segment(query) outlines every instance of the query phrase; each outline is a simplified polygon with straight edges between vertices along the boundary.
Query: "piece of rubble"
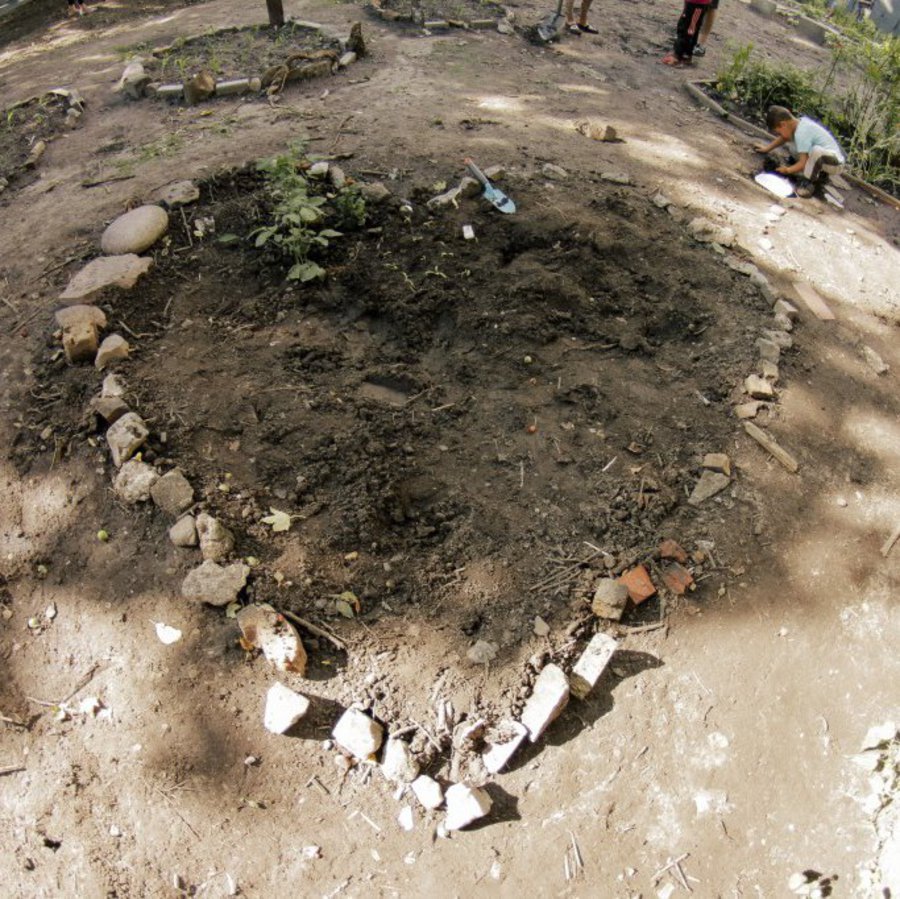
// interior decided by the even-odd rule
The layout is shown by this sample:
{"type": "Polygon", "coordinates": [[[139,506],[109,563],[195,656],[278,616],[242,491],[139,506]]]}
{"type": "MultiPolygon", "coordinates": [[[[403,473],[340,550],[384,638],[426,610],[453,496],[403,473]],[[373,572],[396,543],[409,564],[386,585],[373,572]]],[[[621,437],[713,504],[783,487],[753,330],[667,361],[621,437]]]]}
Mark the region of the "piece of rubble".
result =
{"type": "Polygon", "coordinates": [[[630,599],[635,605],[639,605],[656,594],[656,589],[645,566],[639,565],[621,574],[619,580],[627,589],[630,599]]]}
{"type": "Polygon", "coordinates": [[[144,462],[133,459],[123,464],[114,481],[114,488],[117,495],[126,503],[133,504],[149,500],[151,490],[159,477],[157,471],[151,466],[144,462]]]}
{"type": "Polygon", "coordinates": [[[569,174],[567,170],[562,167],[552,163],[547,162],[542,167],[542,174],[547,178],[554,180],[563,180],[567,178],[569,174]]]}
{"type": "Polygon", "coordinates": [[[379,182],[365,183],[359,186],[361,194],[367,204],[376,205],[380,205],[392,196],[391,191],[382,182],[378,181],[379,182]]]}
{"type": "Polygon", "coordinates": [[[691,574],[687,569],[677,562],[673,562],[665,567],[662,575],[663,581],[668,589],[673,593],[677,595],[682,595],[686,592],[694,587],[694,580],[691,574]]]}
{"type": "Polygon", "coordinates": [[[447,831],[459,830],[478,820],[488,814],[492,806],[492,800],[485,790],[469,786],[463,783],[458,783],[453,785],[448,789],[445,797],[447,810],[444,826],[447,831]]]}
{"type": "Polygon", "coordinates": [[[428,208],[436,209],[456,204],[460,196],[460,189],[458,186],[450,189],[441,194],[433,197],[427,201],[428,208]]]}
{"type": "Polygon", "coordinates": [[[494,775],[505,768],[529,733],[527,728],[522,724],[513,720],[504,720],[497,725],[489,740],[490,748],[482,754],[482,760],[487,770],[494,775]]]}
{"type": "Polygon", "coordinates": [[[241,632],[241,645],[246,650],[258,649],[262,650],[264,657],[279,670],[304,675],[308,659],[307,654],[297,631],[287,619],[270,605],[266,603],[253,603],[240,610],[237,615],[237,622],[241,632]]]}
{"type": "MultiPolygon", "coordinates": [[[[632,179],[627,173],[608,171],[610,172],[602,172],[600,175],[601,180],[616,184],[628,186],[632,184],[632,179]]],[[[604,136],[602,139],[606,141],[608,138],[604,136]]],[[[613,137],[613,143],[618,139],[613,137]]]]}
{"type": "Polygon", "coordinates": [[[431,810],[437,809],[442,805],[444,800],[443,791],[439,783],[427,775],[420,775],[411,783],[411,788],[416,798],[424,808],[431,810]]]}
{"type": "Polygon", "coordinates": [[[889,720],[882,724],[870,727],[860,747],[862,751],[875,750],[897,738],[900,738],[900,729],[894,720],[889,720]]]}
{"type": "Polygon", "coordinates": [[[144,68],[143,59],[135,58],[128,63],[119,81],[114,88],[114,92],[120,93],[132,100],[138,100],[143,97],[145,88],[150,83],[151,78],[144,68]]]}
{"type": "Polygon", "coordinates": [[[697,217],[689,222],[687,229],[696,241],[716,243],[723,247],[731,247],[736,242],[736,235],[733,229],[729,227],[720,226],[703,217],[697,217]]]}
{"type": "Polygon", "coordinates": [[[753,418],[757,415],[760,407],[763,403],[756,401],[749,401],[735,406],[735,415],[741,420],[753,418]]]}
{"type": "Polygon", "coordinates": [[[130,253],[121,255],[99,257],[91,261],[71,278],[64,292],[59,296],[63,302],[86,302],[106,288],[113,287],[128,289],[134,287],[140,277],[150,269],[154,259],[130,253]]]}
{"type": "Polygon", "coordinates": [[[533,622],[533,632],[536,636],[543,637],[549,635],[550,631],[550,627],[546,621],[538,615],[533,622]]]}
{"type": "Polygon", "coordinates": [[[356,758],[362,760],[367,759],[379,750],[383,740],[383,726],[358,708],[349,708],[343,714],[332,731],[332,736],[338,745],[356,758]]]}
{"type": "Polygon", "coordinates": [[[181,590],[183,597],[221,607],[236,601],[239,593],[245,587],[250,568],[239,561],[226,566],[222,566],[214,562],[207,560],[191,571],[183,580],[181,590]]]}
{"type": "Polygon", "coordinates": [[[776,364],[767,360],[762,360],[760,363],[760,375],[774,386],[778,382],[780,375],[779,366],[776,364]]]}
{"type": "Polygon", "coordinates": [[[570,690],[567,677],[560,667],[552,663],[544,667],[537,678],[520,717],[521,723],[528,729],[530,742],[536,742],[551,723],[563,710],[568,703],[570,690]]]}
{"type": "Polygon", "coordinates": [[[774,342],[766,338],[758,338],[755,343],[758,352],[761,359],[777,364],[780,360],[780,347],[774,342]]]}
{"type": "Polygon", "coordinates": [[[496,657],[498,650],[498,645],[484,640],[478,640],[467,652],[467,658],[472,662],[476,664],[488,664],[496,657]]]}
{"type": "Polygon", "coordinates": [[[196,519],[196,525],[200,549],[204,559],[218,562],[225,561],[233,549],[235,541],[233,533],[212,516],[206,513],[200,513],[196,519]]]}
{"type": "Polygon", "coordinates": [[[798,281],[794,281],[793,286],[800,297],[812,313],[820,320],[835,320],[834,314],[816,290],[810,285],[804,282],[798,281]]]}
{"type": "Polygon", "coordinates": [[[665,209],[673,205],[672,201],[662,193],[658,191],[651,199],[655,206],[661,209],[665,209]]]}
{"type": "Polygon", "coordinates": [[[320,179],[323,179],[327,177],[329,171],[330,165],[327,161],[315,161],[309,168],[307,172],[308,177],[320,179]]]}
{"type": "Polygon", "coordinates": [[[112,424],[107,431],[106,437],[111,453],[114,465],[119,468],[135,454],[146,441],[149,436],[149,431],[141,417],[133,412],[128,412],[112,424]]]}
{"type": "Polygon", "coordinates": [[[773,305],[773,313],[775,316],[782,315],[786,316],[789,320],[795,320],[799,318],[799,311],[793,304],[788,301],[783,299],[778,299],[773,305]]]}
{"type": "Polygon", "coordinates": [[[264,716],[264,727],[273,734],[284,734],[308,713],[310,705],[309,699],[280,683],[274,683],[267,692],[264,716]]]}
{"type": "Polygon", "coordinates": [[[121,360],[128,357],[130,349],[128,342],[120,334],[111,334],[105,338],[98,348],[95,359],[95,367],[101,370],[114,361],[121,360]]]}
{"type": "Polygon", "coordinates": [[[784,331],[776,330],[763,330],[764,337],[777,345],[782,350],[790,349],[793,345],[793,340],[790,335],[784,331]]]}
{"type": "Polygon", "coordinates": [[[357,54],[352,51],[347,51],[341,55],[338,61],[338,68],[340,69],[345,68],[353,64],[357,61],[357,54]]]}
{"type": "Polygon", "coordinates": [[[198,538],[195,519],[192,515],[185,515],[169,528],[168,535],[173,545],[180,547],[194,547],[198,545],[198,538]]]}
{"type": "Polygon", "coordinates": [[[755,399],[766,400],[774,398],[774,390],[771,383],[756,374],[751,374],[744,379],[744,389],[746,393],[755,399]]]}
{"type": "Polygon", "coordinates": [[[414,829],[415,823],[413,808],[406,804],[401,810],[397,817],[397,821],[402,830],[410,832],[414,829]]]}
{"type": "Polygon", "coordinates": [[[200,190],[195,182],[188,180],[182,180],[168,184],[153,193],[153,200],[166,205],[169,209],[173,209],[188,205],[198,200],[200,196],[200,190]]]}
{"type": "Polygon", "coordinates": [[[627,586],[618,580],[610,578],[603,578],[597,583],[592,602],[592,610],[598,617],[617,621],[621,619],[627,605],[629,594],[627,586]]]}
{"type": "Polygon", "coordinates": [[[151,494],[154,503],[165,513],[173,518],[179,516],[183,511],[191,506],[194,500],[194,490],[179,468],[175,468],[162,476],[155,486],[151,494]]]}
{"type": "Polygon", "coordinates": [[[702,468],[708,470],[718,472],[730,476],[731,472],[731,464],[728,455],[723,453],[706,453],[702,463],[702,468]]]}
{"type": "Polygon", "coordinates": [[[347,185],[347,177],[345,171],[339,166],[331,163],[329,170],[329,179],[335,190],[341,190],[347,185]]]}
{"type": "Polygon", "coordinates": [[[103,398],[112,397],[123,397],[125,392],[125,388],[119,376],[115,374],[108,374],[104,379],[102,383],[100,396],[103,398]]]}
{"type": "Polygon", "coordinates": [[[64,352],[68,361],[74,364],[81,362],[91,362],[95,357],[99,344],[99,337],[96,327],[88,322],[84,321],[64,329],[62,339],[64,352]]]}
{"type": "Polygon", "coordinates": [[[704,470],[701,476],[688,499],[689,504],[696,507],[717,494],[730,485],[730,478],[726,475],[720,472],[704,470]]]}
{"type": "Polygon", "coordinates": [[[464,176],[460,181],[458,186],[459,196],[468,199],[476,198],[481,195],[483,191],[483,187],[477,179],[469,176],[464,176]]]}
{"type": "Polygon", "coordinates": [[[777,441],[752,422],[745,421],[743,425],[745,432],[750,436],[773,456],[786,468],[793,473],[797,472],[799,468],[799,464],[789,452],[783,449],[777,441]]]}
{"type": "Polygon", "coordinates": [[[157,205],[145,205],[136,208],[116,218],[105,230],[101,238],[101,250],[107,255],[138,254],[150,248],[167,231],[169,223],[168,213],[157,205]]]}
{"type": "Polygon", "coordinates": [[[418,777],[420,769],[419,764],[408,743],[402,740],[390,737],[385,746],[381,767],[382,772],[387,779],[399,783],[412,783],[418,777]]]}
{"type": "Polygon", "coordinates": [[[661,559],[673,560],[682,563],[688,562],[688,553],[675,540],[669,539],[665,539],[660,544],[658,549],[661,559]]]}
{"type": "Polygon", "coordinates": [[[886,374],[890,369],[890,365],[886,364],[877,352],[867,345],[862,345],[862,354],[863,358],[872,371],[878,375],[886,374]]]}
{"type": "Polygon", "coordinates": [[[90,410],[103,418],[106,423],[111,425],[129,411],[128,405],[119,397],[111,397],[97,396],[92,399],[89,406],[90,410]]]}
{"type": "Polygon", "coordinates": [[[569,680],[571,692],[577,698],[582,700],[586,698],[596,685],[611,659],[617,648],[617,641],[605,633],[598,632],[591,639],[580,657],[574,666],[569,680]]]}
{"type": "Polygon", "coordinates": [[[199,102],[209,99],[215,92],[216,85],[214,75],[208,71],[200,71],[184,81],[182,86],[185,100],[188,105],[194,105],[199,102]]]}

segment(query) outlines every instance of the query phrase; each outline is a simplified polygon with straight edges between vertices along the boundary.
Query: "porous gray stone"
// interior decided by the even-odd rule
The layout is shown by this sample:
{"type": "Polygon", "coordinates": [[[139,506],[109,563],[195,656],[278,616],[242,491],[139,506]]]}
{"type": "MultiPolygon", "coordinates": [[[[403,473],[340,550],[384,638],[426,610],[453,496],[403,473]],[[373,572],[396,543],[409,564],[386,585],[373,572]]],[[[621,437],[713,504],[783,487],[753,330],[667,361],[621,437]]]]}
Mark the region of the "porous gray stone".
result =
{"type": "Polygon", "coordinates": [[[106,337],[100,345],[97,351],[95,361],[95,366],[101,370],[112,362],[124,359],[128,357],[130,348],[128,343],[121,335],[113,334],[106,337]]]}
{"type": "Polygon", "coordinates": [[[125,503],[133,504],[150,500],[150,490],[159,478],[157,471],[150,465],[141,461],[133,459],[123,464],[116,477],[114,483],[115,492],[125,503]]]}
{"type": "Polygon", "coordinates": [[[161,477],[154,487],[151,495],[154,502],[163,512],[172,517],[177,517],[194,502],[194,492],[190,482],[186,479],[181,470],[176,468],[161,477]]]}
{"type": "Polygon", "coordinates": [[[180,547],[196,547],[198,543],[198,538],[195,520],[192,515],[185,515],[169,528],[168,534],[173,545],[180,547]]]}
{"type": "Polygon", "coordinates": [[[181,591],[183,597],[221,607],[237,600],[238,595],[245,585],[250,571],[249,567],[239,561],[226,566],[222,566],[210,560],[205,560],[201,565],[189,572],[183,581],[181,591]]]}
{"type": "Polygon", "coordinates": [[[234,536],[230,530],[223,525],[214,517],[206,513],[202,513],[196,517],[196,525],[201,552],[204,559],[219,562],[225,560],[234,548],[234,536]]]}
{"type": "Polygon", "coordinates": [[[141,417],[133,412],[128,412],[111,425],[107,431],[106,438],[111,451],[113,462],[118,469],[125,463],[129,460],[146,441],[149,435],[149,431],[141,417]]]}

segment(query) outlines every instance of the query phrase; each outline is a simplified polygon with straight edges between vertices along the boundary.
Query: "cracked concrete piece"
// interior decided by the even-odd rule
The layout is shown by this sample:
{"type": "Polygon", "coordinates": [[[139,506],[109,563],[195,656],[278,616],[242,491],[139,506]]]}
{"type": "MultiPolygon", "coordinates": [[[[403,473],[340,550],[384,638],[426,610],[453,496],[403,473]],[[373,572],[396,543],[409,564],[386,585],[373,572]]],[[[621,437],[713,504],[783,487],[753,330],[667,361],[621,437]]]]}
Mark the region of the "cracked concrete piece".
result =
{"type": "Polygon", "coordinates": [[[134,287],[140,277],[148,271],[153,264],[153,259],[148,257],[140,257],[135,254],[98,257],[93,260],[71,278],[65,290],[60,296],[61,301],[73,301],[84,302],[94,297],[103,290],[109,287],[116,287],[127,290],[134,287]]]}
{"type": "Polygon", "coordinates": [[[528,729],[530,742],[536,742],[549,725],[562,711],[568,702],[570,690],[568,679],[560,667],[551,663],[544,667],[535,682],[531,695],[525,705],[520,718],[522,724],[528,729]]]}
{"type": "Polygon", "coordinates": [[[155,486],[151,494],[154,502],[161,510],[172,517],[176,517],[193,504],[194,496],[193,487],[177,467],[161,477],[155,486]]]}
{"type": "Polygon", "coordinates": [[[618,645],[616,640],[604,633],[596,633],[589,642],[585,649],[573,668],[570,678],[571,693],[579,699],[585,699],[596,685],[616,650],[618,645]]]}
{"type": "Polygon", "coordinates": [[[726,475],[719,472],[704,470],[692,493],[687,502],[693,506],[698,506],[726,488],[730,483],[730,478],[726,475]]]}
{"type": "Polygon", "coordinates": [[[356,758],[361,760],[367,758],[377,752],[383,741],[383,726],[359,709],[350,708],[341,717],[333,729],[332,735],[337,744],[356,758]]]}
{"type": "Polygon", "coordinates": [[[238,561],[227,566],[221,566],[214,562],[207,560],[191,571],[183,580],[181,590],[183,597],[221,607],[237,600],[238,595],[245,585],[250,571],[249,567],[238,561]]]}
{"type": "Polygon", "coordinates": [[[144,444],[149,435],[149,431],[141,417],[133,412],[128,412],[111,425],[106,434],[107,442],[110,448],[114,464],[119,468],[144,444]]]}

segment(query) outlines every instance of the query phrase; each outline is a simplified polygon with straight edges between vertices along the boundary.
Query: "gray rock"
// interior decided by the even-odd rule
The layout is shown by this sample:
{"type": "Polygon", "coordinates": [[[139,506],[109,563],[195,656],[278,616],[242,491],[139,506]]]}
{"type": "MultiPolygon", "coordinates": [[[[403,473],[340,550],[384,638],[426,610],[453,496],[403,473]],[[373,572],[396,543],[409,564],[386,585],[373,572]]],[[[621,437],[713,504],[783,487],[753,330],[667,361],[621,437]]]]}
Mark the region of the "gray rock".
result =
{"type": "Polygon", "coordinates": [[[725,489],[730,483],[730,478],[726,475],[720,472],[705,470],[702,474],[688,500],[689,504],[696,507],[725,489]]]}
{"type": "Polygon", "coordinates": [[[183,597],[221,607],[237,600],[238,595],[245,585],[250,571],[249,567],[240,562],[236,562],[224,567],[209,559],[187,574],[182,584],[181,592],[183,597]]]}
{"type": "Polygon", "coordinates": [[[199,187],[191,180],[181,180],[167,185],[157,191],[153,195],[153,199],[161,203],[165,203],[168,208],[172,209],[181,207],[193,203],[199,199],[200,195],[199,187]]]}
{"type": "Polygon", "coordinates": [[[103,379],[101,390],[101,397],[105,398],[110,397],[123,397],[125,392],[125,388],[120,378],[115,374],[109,374],[103,379]]]}
{"type": "Polygon", "coordinates": [[[111,451],[113,462],[118,469],[135,454],[146,441],[149,435],[149,431],[140,416],[133,412],[128,412],[111,425],[107,431],[106,438],[111,451]]]}
{"type": "Polygon", "coordinates": [[[531,743],[536,742],[547,727],[562,712],[569,700],[570,689],[568,680],[561,668],[552,663],[545,666],[535,682],[531,695],[527,701],[521,715],[521,723],[527,728],[531,743]]]}
{"type": "Polygon", "coordinates": [[[141,461],[131,460],[122,465],[114,481],[114,488],[117,495],[126,503],[133,504],[150,500],[150,490],[160,477],[153,467],[141,461]]]}
{"type": "Polygon", "coordinates": [[[329,168],[329,178],[333,187],[337,190],[343,189],[347,183],[347,178],[343,169],[339,166],[331,164],[329,168]]]}
{"type": "Polygon", "coordinates": [[[483,789],[471,787],[462,783],[453,784],[448,790],[445,797],[447,810],[444,826],[447,831],[459,830],[487,815],[490,811],[492,804],[491,798],[483,789]]]}
{"type": "Polygon", "coordinates": [[[760,373],[762,377],[773,385],[778,382],[780,374],[778,365],[768,360],[763,359],[760,364],[760,373]]]}
{"type": "Polygon", "coordinates": [[[592,609],[595,615],[602,618],[614,620],[620,620],[626,607],[629,595],[626,586],[616,579],[604,578],[597,583],[592,603],[592,609]]]}
{"type": "Polygon", "coordinates": [[[383,740],[383,727],[371,717],[359,709],[350,708],[341,716],[332,733],[333,738],[338,745],[356,758],[361,760],[366,759],[379,750],[383,740]]]}
{"type": "Polygon", "coordinates": [[[130,99],[137,100],[143,97],[145,88],[152,80],[145,70],[142,59],[133,59],[126,67],[114,91],[122,94],[130,99]]]}
{"type": "Polygon", "coordinates": [[[602,180],[612,183],[623,185],[632,185],[632,179],[626,173],[616,172],[603,172],[600,176],[602,180]]]}
{"type": "Polygon", "coordinates": [[[652,196],[652,201],[658,208],[665,209],[672,205],[672,201],[660,192],[652,196]]]}
{"type": "Polygon", "coordinates": [[[326,161],[317,161],[310,166],[307,172],[308,177],[324,179],[328,175],[330,164],[326,161]]]}
{"type": "Polygon", "coordinates": [[[765,330],[763,333],[764,337],[777,345],[780,349],[784,350],[792,348],[793,344],[793,340],[789,334],[783,331],[773,330],[765,330]]]}
{"type": "Polygon", "coordinates": [[[180,547],[194,547],[198,545],[198,538],[195,520],[192,515],[185,515],[169,528],[168,535],[173,545],[180,547]]]}
{"type": "Polygon", "coordinates": [[[180,469],[176,468],[161,477],[155,486],[151,494],[153,501],[163,512],[172,517],[178,517],[186,509],[191,506],[194,500],[194,492],[190,483],[185,477],[180,469]]]}
{"type": "Polygon", "coordinates": [[[106,337],[100,345],[95,358],[95,367],[101,370],[112,362],[124,359],[128,357],[130,348],[128,343],[121,335],[113,334],[106,337]]]}
{"type": "Polygon", "coordinates": [[[735,416],[742,420],[754,418],[757,414],[762,403],[758,401],[749,401],[735,406],[735,416]]]}
{"type": "Polygon", "coordinates": [[[492,181],[503,181],[507,175],[507,169],[501,164],[494,164],[484,169],[484,173],[487,178],[492,181]]]}
{"type": "Polygon", "coordinates": [[[766,338],[758,338],[755,343],[757,349],[761,359],[777,364],[780,359],[780,347],[774,342],[766,338]]]}
{"type": "Polygon", "coordinates": [[[773,313],[777,316],[780,314],[784,315],[792,321],[798,319],[800,316],[799,310],[793,304],[786,300],[782,299],[777,299],[773,305],[773,313]]]}
{"type": "Polygon", "coordinates": [[[385,747],[381,768],[384,775],[387,779],[398,783],[412,783],[419,775],[420,767],[408,743],[399,739],[389,738],[385,747]]]}
{"type": "Polygon", "coordinates": [[[744,389],[753,399],[768,400],[774,398],[774,391],[771,384],[759,376],[752,374],[744,380],[744,389]]]}
{"type": "Polygon", "coordinates": [[[497,24],[497,31],[502,34],[507,35],[511,35],[515,33],[514,26],[510,22],[505,19],[500,19],[497,24]]]}
{"type": "Polygon", "coordinates": [[[129,407],[121,397],[117,396],[99,396],[92,399],[90,405],[90,410],[100,416],[109,425],[111,425],[129,411],[129,407]]]}
{"type": "Polygon", "coordinates": [[[108,287],[118,287],[124,289],[131,289],[140,277],[149,270],[153,263],[152,257],[140,257],[135,254],[123,254],[125,255],[100,257],[91,261],[73,277],[60,297],[61,301],[87,301],[108,287]]]}
{"type": "Polygon", "coordinates": [[[483,191],[483,187],[477,179],[465,175],[461,180],[458,186],[459,196],[469,199],[480,196],[483,191]]]}
{"type": "Polygon", "coordinates": [[[792,331],[793,327],[792,319],[788,316],[778,312],[774,317],[774,323],[775,327],[783,331],[788,332],[792,331]]]}
{"type": "Polygon", "coordinates": [[[478,640],[467,652],[467,658],[475,664],[488,664],[497,656],[498,648],[496,644],[481,640],[478,640]]]}
{"type": "Polygon", "coordinates": [[[360,191],[365,201],[373,205],[380,205],[392,196],[391,191],[380,181],[378,182],[368,183],[360,185],[360,191]]]}
{"type": "Polygon", "coordinates": [[[739,273],[752,278],[761,273],[756,265],[750,262],[728,255],[725,259],[726,265],[733,270],[739,273]]]}
{"type": "Polygon", "coordinates": [[[554,180],[564,180],[568,178],[569,173],[563,167],[550,163],[545,163],[542,167],[542,174],[547,178],[554,180]]]}
{"type": "Polygon", "coordinates": [[[118,217],[106,228],[101,238],[101,248],[106,255],[119,255],[143,252],[157,242],[167,231],[169,222],[168,214],[159,205],[143,205],[118,217]]]}
{"type": "Polygon", "coordinates": [[[720,226],[703,217],[697,217],[688,224],[687,229],[694,239],[700,242],[714,242],[724,247],[729,247],[735,244],[736,238],[734,230],[728,227],[720,226]]]}
{"type": "Polygon", "coordinates": [[[196,517],[196,525],[201,552],[205,560],[220,562],[226,560],[234,547],[234,536],[231,531],[221,524],[218,520],[206,513],[202,513],[196,517]]]}

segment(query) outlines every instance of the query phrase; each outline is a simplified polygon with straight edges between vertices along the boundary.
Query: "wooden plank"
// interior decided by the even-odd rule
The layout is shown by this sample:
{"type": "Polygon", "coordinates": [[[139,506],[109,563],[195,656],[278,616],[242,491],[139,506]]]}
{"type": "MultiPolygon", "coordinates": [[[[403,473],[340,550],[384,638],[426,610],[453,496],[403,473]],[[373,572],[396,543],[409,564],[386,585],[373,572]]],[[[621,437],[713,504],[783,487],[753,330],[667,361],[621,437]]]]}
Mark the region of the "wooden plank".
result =
{"type": "Polygon", "coordinates": [[[798,471],[799,465],[792,455],[780,446],[777,441],[752,422],[746,421],[743,424],[745,432],[780,462],[786,468],[794,474],[798,471]]]}
{"type": "Polygon", "coordinates": [[[835,316],[822,298],[812,286],[802,281],[794,281],[793,286],[800,297],[812,313],[821,320],[834,320],[835,316]]]}

